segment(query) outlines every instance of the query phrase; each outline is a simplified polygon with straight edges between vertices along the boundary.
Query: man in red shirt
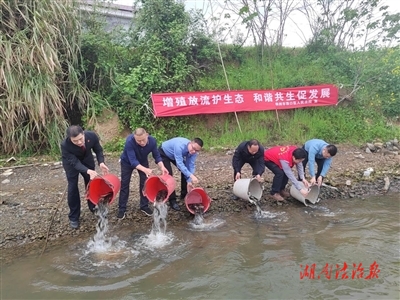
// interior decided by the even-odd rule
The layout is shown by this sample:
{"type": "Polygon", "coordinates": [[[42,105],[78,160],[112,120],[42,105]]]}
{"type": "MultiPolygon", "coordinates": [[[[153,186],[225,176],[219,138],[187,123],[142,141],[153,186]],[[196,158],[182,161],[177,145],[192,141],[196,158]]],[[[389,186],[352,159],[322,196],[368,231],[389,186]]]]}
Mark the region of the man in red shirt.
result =
{"type": "Polygon", "coordinates": [[[271,194],[274,199],[278,201],[283,201],[285,197],[291,196],[285,189],[289,179],[290,179],[293,185],[305,196],[308,194],[308,190],[309,184],[304,175],[304,171],[302,161],[306,158],[307,154],[303,148],[299,148],[295,146],[276,146],[265,150],[264,155],[265,166],[275,174],[272,185],[271,194]],[[298,182],[291,168],[296,165],[298,176],[304,184],[305,188],[298,182]]]}

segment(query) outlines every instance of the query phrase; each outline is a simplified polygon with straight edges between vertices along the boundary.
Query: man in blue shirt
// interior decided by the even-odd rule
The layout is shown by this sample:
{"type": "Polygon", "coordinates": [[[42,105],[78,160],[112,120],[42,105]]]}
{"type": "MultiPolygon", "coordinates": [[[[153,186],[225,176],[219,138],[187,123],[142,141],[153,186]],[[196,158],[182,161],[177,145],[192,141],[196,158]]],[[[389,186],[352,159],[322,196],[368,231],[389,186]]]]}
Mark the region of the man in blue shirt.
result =
{"type": "MultiPolygon", "coordinates": [[[[162,143],[159,149],[163,162],[170,175],[172,175],[172,171],[171,162],[178,168],[181,173],[181,193],[180,198],[184,199],[189,191],[193,188],[193,184],[197,184],[199,182],[198,178],[194,175],[195,171],[195,162],[197,157],[203,146],[203,142],[200,138],[196,138],[191,141],[188,139],[181,137],[176,137],[162,143]]],[[[175,191],[169,196],[170,207],[175,210],[179,211],[180,208],[176,201],[176,195],[175,191]]]]}
{"type": "Polygon", "coordinates": [[[121,187],[119,197],[119,209],[117,217],[119,219],[124,219],[129,195],[129,187],[132,173],[135,168],[138,172],[140,180],[139,186],[140,200],[140,210],[150,217],[153,213],[153,212],[148,205],[150,201],[143,194],[143,190],[146,179],[152,174],[153,170],[149,168],[148,156],[151,152],[156,164],[157,164],[164,175],[169,173],[168,172],[163,163],[159,152],[157,148],[157,142],[155,138],[151,136],[142,128],[137,128],[133,133],[126,138],[125,146],[120,158],[121,170],[121,187]]]}
{"type": "Polygon", "coordinates": [[[335,145],[329,144],[323,140],[319,139],[311,139],[305,143],[303,147],[307,151],[307,156],[303,163],[304,171],[308,162],[309,172],[311,178],[310,183],[312,185],[316,183],[321,186],[324,176],[325,178],[330,167],[332,161],[332,157],[336,155],[337,151],[337,147],[335,145]],[[317,163],[317,171],[315,174],[315,163],[317,163]]]}

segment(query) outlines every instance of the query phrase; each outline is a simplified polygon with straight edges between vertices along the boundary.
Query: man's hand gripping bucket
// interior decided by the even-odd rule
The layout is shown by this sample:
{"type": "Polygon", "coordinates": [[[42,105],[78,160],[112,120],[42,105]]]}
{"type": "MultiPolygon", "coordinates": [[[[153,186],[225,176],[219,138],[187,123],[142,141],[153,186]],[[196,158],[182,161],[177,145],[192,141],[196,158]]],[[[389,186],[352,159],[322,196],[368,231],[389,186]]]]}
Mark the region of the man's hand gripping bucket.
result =
{"type": "Polygon", "coordinates": [[[162,175],[158,176],[153,174],[152,176],[148,177],[144,185],[143,191],[143,195],[147,197],[149,201],[153,203],[157,201],[162,201],[164,204],[168,199],[169,197],[175,189],[176,185],[175,179],[170,175],[162,175]]]}
{"type": "Polygon", "coordinates": [[[96,205],[101,201],[105,201],[111,204],[116,197],[120,189],[121,183],[119,179],[116,175],[110,173],[103,176],[98,176],[91,180],[88,185],[86,194],[86,198],[96,205]]]}

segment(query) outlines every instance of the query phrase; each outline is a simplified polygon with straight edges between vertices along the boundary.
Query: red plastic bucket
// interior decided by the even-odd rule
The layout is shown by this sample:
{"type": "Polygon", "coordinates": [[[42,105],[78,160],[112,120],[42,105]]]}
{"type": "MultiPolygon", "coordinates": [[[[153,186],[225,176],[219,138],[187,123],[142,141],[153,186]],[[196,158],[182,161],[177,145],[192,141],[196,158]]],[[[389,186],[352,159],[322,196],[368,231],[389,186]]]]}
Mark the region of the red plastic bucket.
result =
{"type": "Polygon", "coordinates": [[[203,188],[194,188],[186,195],[185,200],[185,204],[187,208],[190,213],[195,214],[195,213],[192,208],[190,208],[191,205],[196,204],[200,204],[204,207],[203,212],[204,214],[209,208],[211,203],[211,199],[207,194],[203,188]]]}
{"type": "Polygon", "coordinates": [[[112,203],[116,197],[120,189],[121,184],[120,180],[116,175],[112,174],[107,174],[107,175],[95,177],[94,179],[89,182],[87,189],[86,198],[96,205],[98,204],[99,200],[107,196],[111,197],[110,198],[109,203],[112,203]]]}
{"type": "Polygon", "coordinates": [[[162,201],[164,204],[168,199],[168,198],[175,189],[176,185],[175,179],[170,175],[163,175],[159,176],[155,175],[151,175],[153,176],[148,177],[144,185],[143,191],[143,195],[147,197],[150,202],[154,203],[156,200],[157,196],[160,191],[165,191],[166,193],[166,197],[162,201]]]}

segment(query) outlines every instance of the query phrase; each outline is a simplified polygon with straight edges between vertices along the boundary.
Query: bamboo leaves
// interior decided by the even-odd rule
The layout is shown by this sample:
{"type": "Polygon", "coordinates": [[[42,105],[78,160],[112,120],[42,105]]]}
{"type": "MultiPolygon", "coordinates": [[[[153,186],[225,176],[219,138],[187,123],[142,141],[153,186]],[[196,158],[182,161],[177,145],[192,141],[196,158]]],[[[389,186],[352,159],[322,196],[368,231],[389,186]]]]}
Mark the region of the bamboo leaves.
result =
{"type": "Polygon", "coordinates": [[[83,108],[88,98],[88,94],[79,81],[78,65],[80,52],[80,24],[77,18],[77,5],[75,1],[63,0],[27,0],[22,2],[17,0],[2,0],[0,4],[0,147],[0,152],[10,154],[25,151],[35,152],[49,146],[53,150],[58,152],[58,145],[63,136],[66,125],[65,117],[66,106],[72,107],[75,102],[79,108],[83,108]]]}

